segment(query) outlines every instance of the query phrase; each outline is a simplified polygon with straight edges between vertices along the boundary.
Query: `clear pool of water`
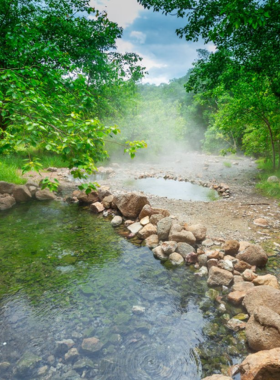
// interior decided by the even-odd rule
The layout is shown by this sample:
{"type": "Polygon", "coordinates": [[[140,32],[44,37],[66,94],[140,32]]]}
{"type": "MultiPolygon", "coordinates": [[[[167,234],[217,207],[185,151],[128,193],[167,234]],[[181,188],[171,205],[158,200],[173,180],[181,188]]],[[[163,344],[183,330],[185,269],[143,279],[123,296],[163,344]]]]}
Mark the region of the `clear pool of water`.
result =
{"type": "MultiPolygon", "coordinates": [[[[41,379],[156,380],[164,379],[177,380],[198,380],[242,360],[244,353],[244,337],[227,330],[214,302],[210,299],[205,279],[197,279],[189,267],[173,267],[155,260],[150,250],[140,245],[138,241],[127,241],[114,231],[109,222],[77,206],[56,202],[48,202],[23,204],[0,214],[0,263],[1,267],[0,286],[0,357],[1,379],[41,379]],[[70,360],[65,359],[65,350],[58,347],[57,342],[65,339],[72,339],[80,355],[70,360]],[[101,348],[93,354],[82,351],[83,338],[96,337],[101,341],[101,348]],[[142,308],[140,313],[132,312],[135,305],[142,308]],[[37,371],[45,371],[44,375],[39,376],[37,371]]],[[[238,310],[229,308],[228,312],[232,317],[238,310]]]]}
{"type": "Polygon", "coordinates": [[[213,190],[206,187],[201,186],[187,182],[171,180],[166,180],[163,178],[146,178],[142,179],[129,180],[125,181],[124,186],[131,190],[142,191],[146,193],[168,198],[177,199],[197,201],[213,201],[219,199],[217,192],[213,190]]]}

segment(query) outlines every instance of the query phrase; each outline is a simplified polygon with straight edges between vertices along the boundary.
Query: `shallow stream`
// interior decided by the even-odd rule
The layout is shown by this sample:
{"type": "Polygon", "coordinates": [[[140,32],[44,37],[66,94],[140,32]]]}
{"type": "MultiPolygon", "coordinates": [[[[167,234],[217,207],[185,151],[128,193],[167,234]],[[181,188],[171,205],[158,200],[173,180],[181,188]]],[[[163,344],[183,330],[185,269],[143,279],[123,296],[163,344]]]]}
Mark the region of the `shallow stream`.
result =
{"type": "MultiPolygon", "coordinates": [[[[43,203],[23,204],[0,214],[0,359],[1,379],[48,379],[149,380],[197,380],[241,361],[246,354],[243,333],[234,333],[225,327],[225,321],[218,311],[214,299],[217,294],[207,288],[206,279],[197,279],[189,267],[173,267],[155,260],[150,250],[137,242],[128,241],[114,231],[109,221],[90,213],[77,205],[69,205],[61,202],[43,203]],[[90,355],[81,349],[83,338],[96,337],[100,340],[100,348],[90,355]],[[56,343],[65,339],[72,339],[80,355],[67,361],[65,357],[65,345],[56,343]]],[[[228,313],[231,318],[240,311],[227,306],[228,313]]]]}

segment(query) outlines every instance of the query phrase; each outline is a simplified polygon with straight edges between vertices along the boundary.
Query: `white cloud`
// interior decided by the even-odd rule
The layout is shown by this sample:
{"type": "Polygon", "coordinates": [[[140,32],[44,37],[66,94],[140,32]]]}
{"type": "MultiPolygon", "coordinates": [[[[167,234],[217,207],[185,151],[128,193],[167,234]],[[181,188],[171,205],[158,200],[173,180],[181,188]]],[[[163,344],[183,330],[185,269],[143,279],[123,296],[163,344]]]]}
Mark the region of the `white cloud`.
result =
{"type": "Polygon", "coordinates": [[[132,38],[137,40],[140,44],[144,44],[146,40],[146,36],[143,32],[137,31],[133,31],[130,33],[130,37],[132,37],[132,38]]]}
{"type": "Polygon", "coordinates": [[[131,24],[138,17],[139,13],[144,8],[135,0],[90,0],[90,5],[100,10],[104,10],[107,12],[109,20],[115,22],[120,26],[124,28],[131,24]]]}

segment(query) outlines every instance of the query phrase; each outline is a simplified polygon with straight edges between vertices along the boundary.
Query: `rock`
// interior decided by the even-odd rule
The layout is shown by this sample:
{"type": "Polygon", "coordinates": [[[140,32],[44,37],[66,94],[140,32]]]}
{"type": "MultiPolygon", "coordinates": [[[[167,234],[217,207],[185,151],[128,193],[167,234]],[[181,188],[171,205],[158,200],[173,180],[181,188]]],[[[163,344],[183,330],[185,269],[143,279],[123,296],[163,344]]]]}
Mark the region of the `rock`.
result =
{"type": "Polygon", "coordinates": [[[243,362],[239,365],[239,371],[241,375],[241,380],[275,380],[280,379],[280,348],[277,348],[269,350],[263,351],[248,355],[243,362]]]}
{"type": "Polygon", "coordinates": [[[160,241],[164,241],[168,240],[169,233],[172,225],[172,219],[169,217],[167,217],[160,220],[157,225],[157,233],[160,241]]]}
{"type": "Polygon", "coordinates": [[[81,348],[84,351],[88,354],[92,354],[96,352],[101,350],[104,344],[100,342],[101,341],[97,338],[95,337],[91,337],[83,340],[81,348]]]}
{"type": "Polygon", "coordinates": [[[247,324],[246,329],[246,335],[248,343],[251,348],[256,351],[264,350],[268,350],[273,348],[280,347],[280,315],[269,308],[265,306],[257,306],[254,310],[247,324]]]}
{"type": "Polygon", "coordinates": [[[175,251],[181,255],[182,257],[186,257],[189,254],[194,252],[194,248],[189,244],[183,242],[179,242],[175,251]]]}
{"type": "Polygon", "coordinates": [[[214,243],[212,239],[207,239],[203,241],[202,244],[202,245],[206,247],[210,247],[214,245],[214,243]]]}
{"type": "Polygon", "coordinates": [[[187,265],[189,265],[194,264],[198,262],[198,257],[196,253],[194,252],[190,252],[192,253],[187,254],[184,258],[187,265]]]}
{"type": "Polygon", "coordinates": [[[227,240],[223,245],[223,249],[224,249],[226,254],[233,255],[235,256],[238,253],[240,244],[239,243],[238,241],[234,240],[227,240]]]}
{"type": "Polygon", "coordinates": [[[56,195],[47,189],[42,189],[44,190],[37,190],[35,194],[36,199],[41,201],[48,200],[52,200],[56,199],[56,195]]]}
{"type": "Polygon", "coordinates": [[[175,252],[177,247],[177,243],[174,241],[166,241],[161,244],[162,251],[163,249],[164,254],[169,255],[174,252],[175,252]]]}
{"type": "Polygon", "coordinates": [[[155,257],[156,258],[162,261],[166,261],[167,260],[169,256],[164,254],[163,250],[162,250],[161,246],[159,246],[157,247],[152,250],[155,257]]]}
{"type": "MultiPolygon", "coordinates": [[[[97,191],[97,195],[100,201],[102,201],[107,197],[112,197],[112,194],[110,190],[110,187],[106,186],[101,186],[97,191]]],[[[112,200],[109,202],[113,202],[113,197],[112,200]]]]}
{"type": "Polygon", "coordinates": [[[68,361],[74,361],[79,357],[79,353],[77,349],[78,348],[71,348],[65,355],[65,360],[68,361]]]}
{"type": "Polygon", "coordinates": [[[245,250],[237,254],[237,259],[244,261],[254,266],[255,265],[261,268],[265,266],[267,262],[268,258],[265,252],[262,248],[261,246],[257,245],[250,244],[245,250]]]}
{"type": "Polygon", "coordinates": [[[141,314],[145,313],[145,307],[137,305],[136,305],[132,307],[132,313],[137,314],[141,314]]]}
{"type": "Polygon", "coordinates": [[[110,196],[105,196],[102,201],[103,206],[107,209],[113,208],[112,207],[112,205],[114,197],[113,195],[108,195],[110,196]]]}
{"type": "Polygon", "coordinates": [[[213,266],[209,271],[209,277],[207,281],[207,284],[210,286],[220,286],[222,285],[229,286],[233,279],[233,274],[230,272],[220,268],[216,267],[213,266]]]}
{"type": "Polygon", "coordinates": [[[233,262],[233,264],[237,263],[239,261],[233,256],[229,255],[225,255],[223,258],[224,260],[228,260],[232,262],[233,262]]]}
{"type": "Polygon", "coordinates": [[[3,211],[9,209],[15,205],[16,203],[16,202],[14,197],[9,195],[5,195],[7,196],[1,196],[0,199],[0,211],[3,211]]]}
{"type": "Polygon", "coordinates": [[[117,227],[121,225],[123,221],[123,220],[121,216],[116,216],[112,219],[111,224],[113,227],[117,227]]]}
{"type": "Polygon", "coordinates": [[[258,276],[252,280],[255,285],[264,285],[271,286],[276,289],[279,289],[279,284],[277,279],[276,276],[269,274],[262,276],[258,276]]]}
{"type": "Polygon", "coordinates": [[[226,327],[236,332],[242,330],[244,330],[246,328],[246,324],[245,322],[238,320],[240,319],[231,318],[231,319],[227,321],[226,327]]]}
{"type": "Polygon", "coordinates": [[[149,223],[138,232],[138,234],[137,234],[140,239],[146,239],[150,236],[157,233],[157,227],[150,223],[149,223]]]}
{"type": "Polygon", "coordinates": [[[164,218],[165,217],[161,214],[153,214],[155,215],[151,215],[150,218],[150,223],[155,224],[153,225],[157,225],[160,220],[164,218]]]}
{"type": "Polygon", "coordinates": [[[248,269],[246,269],[242,274],[242,276],[244,280],[244,281],[248,281],[252,282],[257,276],[252,270],[248,269]]]}
{"type": "Polygon", "coordinates": [[[236,305],[236,306],[241,304],[246,294],[246,292],[244,291],[234,291],[228,294],[228,301],[234,305],[236,305]]]}
{"type": "Polygon", "coordinates": [[[253,283],[249,282],[242,281],[234,283],[233,288],[232,286],[232,291],[237,292],[244,292],[246,294],[251,291],[255,287],[253,283]]]}
{"type": "Polygon", "coordinates": [[[150,223],[149,218],[149,216],[147,216],[145,217],[140,220],[140,224],[143,226],[144,226],[150,223]]]}
{"type": "Polygon", "coordinates": [[[152,249],[157,247],[159,243],[158,235],[154,234],[152,235],[151,235],[146,239],[145,240],[146,246],[152,249]]]}
{"type": "Polygon", "coordinates": [[[76,370],[81,370],[90,368],[94,368],[95,367],[93,362],[89,359],[88,358],[84,358],[79,360],[73,365],[73,369],[76,370]]]}
{"type": "Polygon", "coordinates": [[[169,257],[170,262],[174,265],[180,265],[185,262],[184,261],[183,257],[179,254],[175,252],[174,252],[170,254],[169,257]]]}
{"type": "Polygon", "coordinates": [[[143,218],[147,216],[152,217],[150,216],[155,215],[159,214],[164,216],[162,217],[169,217],[170,215],[168,211],[163,209],[152,208],[150,205],[151,204],[148,204],[144,206],[139,215],[139,219],[141,220],[143,218]]]}
{"type": "Polygon", "coordinates": [[[124,223],[125,226],[128,227],[136,222],[131,220],[126,220],[124,223]]]}
{"type": "Polygon", "coordinates": [[[15,185],[13,189],[13,197],[15,198],[16,202],[23,202],[28,201],[32,199],[32,196],[27,186],[23,185],[15,185]]]}
{"type": "Polygon", "coordinates": [[[92,191],[91,193],[87,195],[84,191],[80,191],[79,194],[76,195],[80,203],[84,203],[91,204],[99,201],[98,193],[96,191],[92,191]]]}
{"type": "Polygon", "coordinates": [[[218,266],[223,269],[228,271],[233,272],[233,265],[232,261],[228,260],[220,260],[218,266]]]}
{"type": "Polygon", "coordinates": [[[38,362],[39,362],[43,359],[42,358],[30,352],[25,352],[22,357],[18,361],[14,370],[15,375],[19,377],[25,378],[36,366],[38,362]]]}
{"type": "Polygon", "coordinates": [[[268,176],[267,182],[275,183],[279,183],[279,178],[276,176],[270,176],[269,178],[268,176]]]}
{"type": "Polygon", "coordinates": [[[0,194],[12,194],[13,192],[13,190],[15,186],[13,183],[9,183],[4,181],[0,181],[0,194]]]}
{"type": "Polygon", "coordinates": [[[237,263],[234,264],[234,269],[242,273],[243,272],[247,269],[251,269],[252,266],[248,263],[244,262],[246,261],[238,260],[237,263]]]}
{"type": "Polygon", "coordinates": [[[199,255],[198,258],[198,262],[200,266],[200,267],[205,266],[206,268],[208,261],[208,259],[206,254],[201,254],[203,255],[199,255]]]}
{"type": "Polygon", "coordinates": [[[192,232],[197,241],[201,241],[205,240],[206,236],[207,230],[205,226],[201,224],[195,224],[197,225],[193,225],[185,227],[184,228],[188,231],[192,232]]]}
{"type": "Polygon", "coordinates": [[[208,275],[208,269],[204,266],[202,266],[198,271],[194,273],[194,275],[199,277],[203,277],[208,275]]]}
{"type": "Polygon", "coordinates": [[[34,196],[35,198],[36,194],[37,190],[38,192],[38,187],[36,186],[30,186],[32,185],[28,186],[28,188],[33,198],[34,196]]]}
{"type": "Polygon", "coordinates": [[[220,255],[220,251],[218,250],[212,250],[210,251],[206,251],[207,258],[208,260],[211,259],[215,259],[219,260],[221,258],[220,255]]]}
{"type": "Polygon", "coordinates": [[[11,363],[7,362],[0,362],[0,369],[1,373],[4,373],[11,365],[11,363]]]}
{"type": "Polygon", "coordinates": [[[134,223],[127,227],[130,232],[134,234],[137,234],[143,227],[139,222],[135,222],[137,223],[134,223]]]}
{"type": "Polygon", "coordinates": [[[209,376],[205,378],[201,379],[204,380],[232,380],[232,378],[230,377],[219,374],[214,374],[216,375],[209,376]]]}
{"type": "Polygon", "coordinates": [[[38,376],[42,376],[45,375],[48,370],[48,366],[46,365],[44,366],[39,368],[37,374],[38,372],[38,376]]]}
{"type": "Polygon", "coordinates": [[[96,202],[90,205],[90,211],[96,214],[103,212],[105,209],[102,203],[98,202],[96,202]]]}
{"type": "Polygon", "coordinates": [[[269,227],[269,224],[267,220],[263,218],[257,218],[259,219],[255,219],[253,222],[255,225],[266,228],[269,227]]]}
{"type": "Polygon", "coordinates": [[[65,355],[68,350],[73,347],[74,343],[75,342],[71,339],[64,339],[66,340],[58,341],[56,343],[55,354],[60,357],[65,355]]]}
{"type": "Polygon", "coordinates": [[[196,239],[193,234],[192,232],[184,230],[180,231],[177,231],[172,228],[169,235],[169,240],[175,241],[178,242],[183,242],[192,245],[196,243],[196,239]]]}
{"type": "Polygon", "coordinates": [[[146,196],[142,195],[143,194],[132,193],[128,193],[126,194],[118,195],[114,197],[114,203],[122,214],[127,218],[129,218],[136,219],[141,211],[145,205],[149,205],[149,203],[146,196]]]}
{"type": "Polygon", "coordinates": [[[251,315],[258,306],[265,306],[269,308],[278,314],[280,314],[280,290],[274,288],[270,286],[264,285],[254,287],[251,291],[247,293],[243,301],[243,305],[244,305],[248,313],[251,315]]]}
{"type": "Polygon", "coordinates": [[[247,241],[240,241],[239,252],[243,251],[244,250],[249,246],[251,245],[251,243],[247,241]]]}
{"type": "Polygon", "coordinates": [[[207,266],[209,271],[211,267],[216,266],[217,268],[218,264],[218,260],[216,259],[209,259],[207,262],[207,266]]]}

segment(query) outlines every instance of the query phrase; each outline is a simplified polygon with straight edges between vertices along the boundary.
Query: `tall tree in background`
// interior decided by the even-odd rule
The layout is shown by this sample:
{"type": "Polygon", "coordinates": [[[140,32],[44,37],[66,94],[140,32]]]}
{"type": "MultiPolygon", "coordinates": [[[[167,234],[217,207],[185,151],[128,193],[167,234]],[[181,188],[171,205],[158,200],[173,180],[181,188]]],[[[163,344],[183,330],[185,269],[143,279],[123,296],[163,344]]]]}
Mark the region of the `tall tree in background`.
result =
{"type": "MultiPolygon", "coordinates": [[[[0,5],[0,153],[15,150],[19,147],[40,146],[47,150],[62,154],[70,168],[76,168],[74,175],[81,176],[84,170],[90,172],[95,168],[94,163],[107,157],[103,139],[119,132],[117,128],[104,126],[97,117],[97,105],[107,86],[120,86],[128,80],[134,82],[143,76],[143,68],[139,65],[140,59],[135,53],[120,55],[114,51],[116,39],[121,37],[122,29],[116,24],[108,20],[106,13],[100,13],[90,6],[88,0],[1,0],[0,5]]],[[[143,146],[142,142],[131,143],[128,148],[133,156],[137,147],[143,146]]],[[[26,170],[36,166],[36,159],[27,163],[26,170]]]]}

